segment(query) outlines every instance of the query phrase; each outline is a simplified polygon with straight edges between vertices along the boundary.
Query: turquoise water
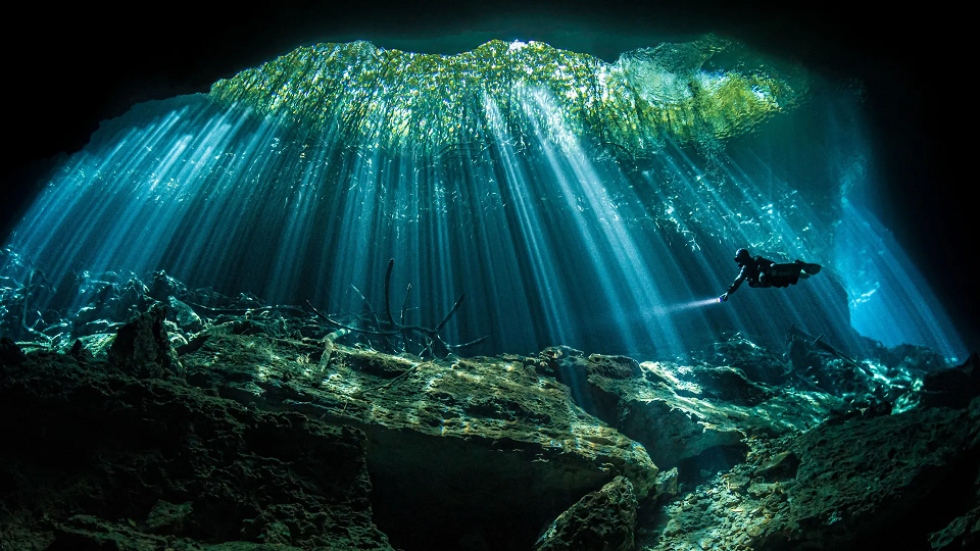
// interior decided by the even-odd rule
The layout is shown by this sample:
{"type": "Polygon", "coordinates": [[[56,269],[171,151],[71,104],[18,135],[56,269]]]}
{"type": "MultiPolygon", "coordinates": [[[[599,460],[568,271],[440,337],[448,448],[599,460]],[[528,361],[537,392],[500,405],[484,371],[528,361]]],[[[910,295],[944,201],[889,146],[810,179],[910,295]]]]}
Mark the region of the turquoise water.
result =
{"type": "MultiPolygon", "coordinates": [[[[846,351],[866,346],[859,334],[890,344],[905,342],[930,346],[949,356],[963,355],[962,346],[928,288],[894,242],[873,237],[888,233],[848,200],[854,190],[876,185],[856,89],[827,84],[804,68],[760,57],[741,45],[709,37],[626,53],[614,64],[537,43],[491,43],[457,56],[434,56],[378,49],[367,43],[321,45],[297,50],[214,86],[211,93],[142,104],[100,128],[89,145],[62,165],[5,244],[56,283],[72,273],[130,272],[145,280],[160,269],[194,287],[212,287],[225,294],[251,293],[267,304],[311,305],[351,323],[366,309],[383,312],[386,299],[404,322],[435,328],[462,296],[464,300],[441,330],[446,342],[463,343],[487,337],[466,353],[532,352],[561,343],[587,351],[658,357],[685,354],[735,330],[766,343],[782,344],[791,328],[826,337],[846,351]],[[715,301],[738,273],[731,256],[738,246],[777,260],[803,259],[826,266],[821,274],[786,289],[741,289],[726,304],[715,301]],[[884,307],[866,297],[881,287],[902,290],[884,307]]],[[[26,263],[2,268],[12,281],[27,280],[26,263]]],[[[70,313],[82,304],[34,304],[70,313]]]]}

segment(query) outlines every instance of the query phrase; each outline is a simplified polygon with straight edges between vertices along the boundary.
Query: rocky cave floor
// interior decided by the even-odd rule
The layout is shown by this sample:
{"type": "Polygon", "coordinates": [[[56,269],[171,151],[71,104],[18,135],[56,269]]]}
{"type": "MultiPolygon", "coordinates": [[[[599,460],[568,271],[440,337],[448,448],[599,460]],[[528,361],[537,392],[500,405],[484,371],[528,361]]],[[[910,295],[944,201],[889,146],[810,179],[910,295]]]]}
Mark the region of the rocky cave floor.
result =
{"type": "Polygon", "coordinates": [[[0,280],[0,547],[3,551],[172,550],[603,550],[975,549],[980,539],[980,378],[977,355],[951,364],[925,348],[873,346],[871,357],[854,359],[813,335],[791,334],[783,351],[766,350],[737,333],[688,358],[652,360],[589,353],[558,345],[532,355],[464,356],[429,330],[381,322],[374,330],[354,331],[366,318],[339,323],[313,308],[264,306],[248,296],[230,298],[186,287],[160,271],[148,286],[135,279],[80,276],[67,291],[35,281],[0,280]],[[82,307],[42,313],[31,307],[46,293],[82,296],[82,307]]]}

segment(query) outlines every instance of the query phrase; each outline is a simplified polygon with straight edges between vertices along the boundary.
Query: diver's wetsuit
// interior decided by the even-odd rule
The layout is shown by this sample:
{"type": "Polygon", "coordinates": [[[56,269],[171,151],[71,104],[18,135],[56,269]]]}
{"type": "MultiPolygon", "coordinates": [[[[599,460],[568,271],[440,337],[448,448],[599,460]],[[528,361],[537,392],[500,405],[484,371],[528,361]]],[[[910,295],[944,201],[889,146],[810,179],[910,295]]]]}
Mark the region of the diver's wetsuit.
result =
{"type": "Polygon", "coordinates": [[[727,300],[728,296],[736,291],[743,282],[747,280],[750,287],[785,287],[796,284],[801,277],[807,277],[820,271],[820,264],[809,264],[798,260],[792,263],[776,263],[759,255],[740,261],[741,268],[737,277],[725,293],[720,298],[721,302],[727,300]]]}
{"type": "Polygon", "coordinates": [[[738,275],[726,292],[728,294],[735,292],[742,283],[747,280],[750,287],[767,287],[775,285],[771,281],[772,278],[766,277],[766,272],[770,267],[774,265],[773,261],[760,256],[754,256],[742,264],[738,275]]]}

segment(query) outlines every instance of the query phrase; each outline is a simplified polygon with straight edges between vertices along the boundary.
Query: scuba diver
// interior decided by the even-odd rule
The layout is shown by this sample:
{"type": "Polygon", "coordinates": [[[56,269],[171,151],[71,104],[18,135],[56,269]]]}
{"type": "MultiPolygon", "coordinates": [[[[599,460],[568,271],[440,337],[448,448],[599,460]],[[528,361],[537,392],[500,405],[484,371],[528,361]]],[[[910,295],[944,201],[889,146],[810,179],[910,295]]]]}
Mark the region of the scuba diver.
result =
{"type": "Polygon", "coordinates": [[[746,248],[739,248],[736,252],[734,260],[740,267],[740,272],[734,281],[725,293],[718,297],[719,302],[726,302],[730,294],[735,292],[744,281],[748,280],[749,287],[786,287],[797,283],[800,278],[804,279],[819,272],[822,267],[818,264],[807,263],[797,260],[792,263],[777,263],[760,256],[752,256],[746,248]]]}

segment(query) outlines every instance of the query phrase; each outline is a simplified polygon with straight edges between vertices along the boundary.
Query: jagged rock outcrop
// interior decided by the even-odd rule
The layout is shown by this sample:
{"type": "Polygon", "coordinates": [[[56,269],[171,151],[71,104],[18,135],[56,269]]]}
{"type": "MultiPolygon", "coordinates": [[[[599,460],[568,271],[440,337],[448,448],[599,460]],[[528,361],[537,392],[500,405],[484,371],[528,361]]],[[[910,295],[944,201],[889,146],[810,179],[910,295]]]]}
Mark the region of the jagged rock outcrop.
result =
{"type": "Polygon", "coordinates": [[[366,461],[367,441],[362,431],[349,427],[332,426],[298,413],[265,411],[220,397],[175,378],[165,379],[136,376],[98,358],[87,363],[65,353],[31,353],[18,365],[0,361],[0,427],[5,441],[0,454],[0,540],[5,548],[28,551],[47,549],[201,549],[222,544],[242,549],[367,549],[393,551],[387,539],[372,522],[371,487],[366,461]]]}
{"type": "Polygon", "coordinates": [[[953,369],[939,370],[928,373],[923,379],[923,392],[921,402],[924,406],[961,408],[966,406],[972,399],[980,393],[980,354],[974,353],[962,364],[953,369]]]}
{"type": "Polygon", "coordinates": [[[588,494],[559,516],[542,538],[535,544],[534,551],[631,551],[635,548],[634,533],[637,511],[637,501],[631,484],[628,479],[620,476],[604,486],[601,490],[588,494]]]}
{"type": "Polygon", "coordinates": [[[183,548],[416,550],[450,548],[466,551],[548,549],[664,551],[688,547],[724,550],[857,549],[877,547],[950,551],[976,544],[980,495],[980,400],[973,385],[975,358],[956,368],[876,365],[820,347],[795,350],[804,367],[737,337],[690,364],[585,353],[560,345],[531,356],[509,355],[425,360],[342,344],[291,308],[201,309],[201,331],[190,334],[158,305],[113,335],[87,334],[67,346],[0,340],[0,428],[7,444],[0,453],[0,543],[25,550],[183,548]],[[160,362],[179,355],[182,377],[160,362]],[[828,381],[848,381],[836,394],[828,381]],[[738,349],[729,363],[719,350],[738,349]]]}
{"type": "Polygon", "coordinates": [[[197,351],[182,357],[195,384],[214,386],[224,396],[270,409],[291,409],[331,423],[355,426],[369,436],[368,466],[373,482],[373,501],[378,524],[399,547],[430,548],[446,541],[482,541],[494,549],[528,549],[547,525],[584,495],[599,489],[618,475],[627,476],[639,497],[654,495],[658,469],[642,446],[580,409],[571,398],[568,387],[536,371],[536,359],[517,356],[483,357],[422,361],[332,344],[325,361],[323,344],[216,333],[197,351]]]}
{"type": "Polygon", "coordinates": [[[170,344],[164,322],[167,316],[167,309],[159,304],[136,316],[119,329],[113,342],[108,351],[108,361],[123,370],[129,372],[138,377],[156,378],[173,375],[181,375],[184,370],[170,344]]]}
{"type": "MultiPolygon", "coordinates": [[[[749,450],[748,440],[762,435],[772,436],[813,427],[833,410],[842,407],[842,400],[822,393],[781,389],[750,381],[741,370],[725,366],[687,366],[669,362],[646,362],[595,355],[585,356],[580,352],[566,348],[551,352],[560,379],[579,391],[583,408],[643,445],[658,468],[666,469],[688,463],[682,474],[689,481],[700,476],[698,464],[709,468],[728,467],[741,461],[749,450]],[[617,361],[621,368],[615,371],[608,366],[617,361]],[[640,376],[624,376],[635,373],[640,376]]],[[[772,371],[782,366],[770,366],[772,371]]]]}
{"type": "Polygon", "coordinates": [[[19,365],[26,359],[26,355],[22,352],[15,342],[8,338],[4,337],[0,339],[0,365],[19,365]]]}
{"type": "Polygon", "coordinates": [[[792,444],[791,450],[799,459],[798,469],[785,488],[787,511],[771,524],[758,548],[779,549],[787,539],[801,544],[846,547],[864,541],[870,546],[882,541],[902,541],[902,534],[909,534],[912,541],[921,540],[916,531],[939,529],[933,524],[945,514],[966,512],[962,505],[973,493],[980,453],[980,400],[975,400],[969,409],[934,408],[913,410],[899,414],[850,419],[840,424],[826,423],[802,436],[792,444]]]}
{"type": "Polygon", "coordinates": [[[928,540],[931,548],[937,550],[969,549],[974,548],[980,543],[980,495],[975,495],[973,503],[977,504],[964,514],[955,518],[943,528],[928,535],[928,540]]]}
{"type": "Polygon", "coordinates": [[[692,545],[718,549],[753,549],[757,550],[902,548],[912,550],[969,548],[964,542],[975,541],[978,476],[980,472],[980,400],[974,400],[969,409],[924,408],[880,416],[870,412],[844,418],[835,417],[808,431],[788,434],[776,439],[755,439],[746,460],[665,506],[650,523],[658,527],[643,534],[644,550],[657,551],[692,545]]]}

